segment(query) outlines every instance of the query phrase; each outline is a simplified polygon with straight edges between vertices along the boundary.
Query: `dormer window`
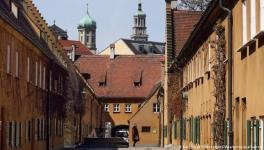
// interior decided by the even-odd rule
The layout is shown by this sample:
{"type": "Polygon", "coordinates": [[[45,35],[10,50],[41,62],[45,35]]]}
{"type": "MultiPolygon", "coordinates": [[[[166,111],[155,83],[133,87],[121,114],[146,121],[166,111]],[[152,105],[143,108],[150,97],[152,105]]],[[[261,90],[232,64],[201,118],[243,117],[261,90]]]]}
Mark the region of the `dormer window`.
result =
{"type": "Polygon", "coordinates": [[[133,78],[134,83],[134,87],[141,87],[142,85],[142,71],[138,71],[140,72],[136,72],[135,76],[134,74],[134,80],[133,78]]]}
{"type": "Polygon", "coordinates": [[[11,10],[13,14],[17,19],[18,17],[18,8],[14,2],[11,2],[11,10]]]}
{"type": "Polygon", "coordinates": [[[107,73],[106,72],[102,74],[99,80],[99,87],[105,87],[107,84],[107,73]]]}
{"type": "Polygon", "coordinates": [[[89,80],[91,77],[89,73],[85,73],[83,74],[82,74],[85,79],[85,80],[89,80]]]}

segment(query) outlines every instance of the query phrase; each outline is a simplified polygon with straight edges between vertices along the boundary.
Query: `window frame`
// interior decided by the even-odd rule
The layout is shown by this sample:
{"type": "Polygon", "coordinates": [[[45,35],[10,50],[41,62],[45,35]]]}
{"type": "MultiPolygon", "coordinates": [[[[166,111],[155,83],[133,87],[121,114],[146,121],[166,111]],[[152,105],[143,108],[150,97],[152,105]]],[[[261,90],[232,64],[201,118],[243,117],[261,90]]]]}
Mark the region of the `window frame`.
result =
{"type": "Polygon", "coordinates": [[[125,112],[127,113],[131,113],[132,112],[132,108],[131,104],[125,104],[125,112]]]}
{"type": "Polygon", "coordinates": [[[104,106],[104,112],[109,112],[109,104],[105,103],[104,106]]]}
{"type": "Polygon", "coordinates": [[[160,104],[158,103],[153,103],[153,112],[156,113],[160,113],[160,104]]]}
{"type": "Polygon", "coordinates": [[[113,112],[115,113],[119,113],[120,111],[120,104],[114,104],[113,107],[113,112]]]}

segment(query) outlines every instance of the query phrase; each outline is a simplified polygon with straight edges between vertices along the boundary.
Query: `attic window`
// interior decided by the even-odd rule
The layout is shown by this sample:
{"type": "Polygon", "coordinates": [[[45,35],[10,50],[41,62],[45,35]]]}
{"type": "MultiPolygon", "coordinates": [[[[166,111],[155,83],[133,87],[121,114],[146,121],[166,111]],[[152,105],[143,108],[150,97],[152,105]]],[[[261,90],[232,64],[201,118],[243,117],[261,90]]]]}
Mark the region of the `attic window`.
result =
{"type": "Polygon", "coordinates": [[[89,73],[84,73],[82,74],[85,79],[85,80],[89,80],[91,77],[89,73]]]}
{"type": "Polygon", "coordinates": [[[106,72],[102,74],[99,80],[99,87],[103,87],[107,86],[107,73],[106,72]]]}
{"type": "Polygon", "coordinates": [[[11,2],[11,10],[13,14],[17,19],[18,17],[18,8],[14,2],[11,2]]]}
{"type": "Polygon", "coordinates": [[[141,87],[142,85],[142,71],[137,72],[135,73],[133,81],[134,81],[134,87],[141,87]]]}

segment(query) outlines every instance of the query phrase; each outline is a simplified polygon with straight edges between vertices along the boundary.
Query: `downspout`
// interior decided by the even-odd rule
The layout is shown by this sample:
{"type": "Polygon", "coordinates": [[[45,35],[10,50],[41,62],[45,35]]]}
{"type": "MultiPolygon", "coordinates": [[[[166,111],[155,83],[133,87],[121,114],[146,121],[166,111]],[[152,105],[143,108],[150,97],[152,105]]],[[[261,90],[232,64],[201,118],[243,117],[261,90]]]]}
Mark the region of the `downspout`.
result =
{"type": "Polygon", "coordinates": [[[229,148],[232,150],[233,148],[233,124],[232,107],[232,98],[233,84],[232,86],[233,78],[233,42],[233,20],[232,11],[229,9],[223,6],[223,0],[219,0],[219,5],[221,9],[228,13],[228,49],[228,113],[229,133],[228,131],[229,137],[229,148]]]}

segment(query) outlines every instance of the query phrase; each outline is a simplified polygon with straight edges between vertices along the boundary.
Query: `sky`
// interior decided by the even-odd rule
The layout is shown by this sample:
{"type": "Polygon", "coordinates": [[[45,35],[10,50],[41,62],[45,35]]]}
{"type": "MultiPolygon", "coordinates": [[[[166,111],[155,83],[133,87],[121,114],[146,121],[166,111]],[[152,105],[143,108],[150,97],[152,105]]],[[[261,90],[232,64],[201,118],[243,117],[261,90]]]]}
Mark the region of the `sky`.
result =
{"type": "MultiPolygon", "coordinates": [[[[52,25],[55,19],[56,25],[57,25],[68,32],[69,39],[74,40],[78,40],[78,34],[77,27],[79,22],[81,18],[85,16],[87,7],[86,4],[88,3],[89,12],[91,17],[96,21],[97,25],[97,48],[100,52],[102,50],[112,43],[120,38],[129,38],[132,33],[133,20],[133,16],[137,10],[139,0],[33,0],[48,24],[52,25]]],[[[152,41],[165,42],[165,0],[142,0],[143,10],[147,15],[147,32],[149,36],[149,40],[152,41]]]]}

